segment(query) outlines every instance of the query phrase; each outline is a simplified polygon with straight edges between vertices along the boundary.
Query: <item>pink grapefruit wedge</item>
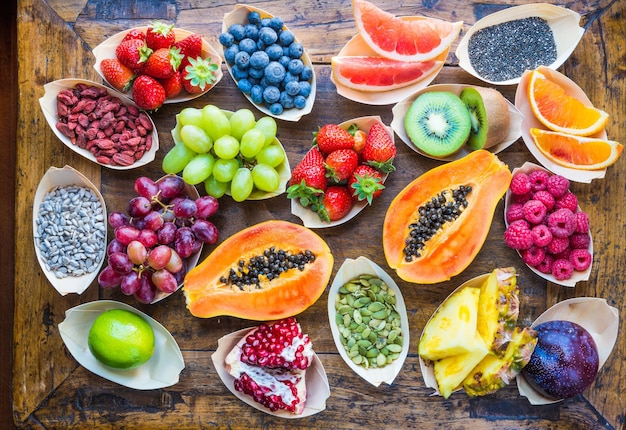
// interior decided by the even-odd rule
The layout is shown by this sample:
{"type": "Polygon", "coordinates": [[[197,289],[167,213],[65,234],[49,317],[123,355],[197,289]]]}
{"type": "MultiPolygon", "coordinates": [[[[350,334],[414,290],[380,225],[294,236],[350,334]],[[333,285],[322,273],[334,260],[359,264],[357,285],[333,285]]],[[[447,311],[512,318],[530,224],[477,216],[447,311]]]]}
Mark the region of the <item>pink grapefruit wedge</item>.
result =
{"type": "Polygon", "coordinates": [[[462,27],[462,21],[452,23],[447,21],[426,17],[416,16],[398,17],[379,8],[366,0],[353,0],[352,5],[357,28],[368,45],[381,56],[398,61],[427,61],[433,59],[449,48],[459,34],[462,27]]]}
{"type": "Polygon", "coordinates": [[[331,60],[333,74],[338,83],[350,88],[361,91],[386,91],[410,85],[427,76],[441,65],[442,61],[436,61],[412,62],[392,60],[384,57],[366,56],[335,56],[331,60]]]}

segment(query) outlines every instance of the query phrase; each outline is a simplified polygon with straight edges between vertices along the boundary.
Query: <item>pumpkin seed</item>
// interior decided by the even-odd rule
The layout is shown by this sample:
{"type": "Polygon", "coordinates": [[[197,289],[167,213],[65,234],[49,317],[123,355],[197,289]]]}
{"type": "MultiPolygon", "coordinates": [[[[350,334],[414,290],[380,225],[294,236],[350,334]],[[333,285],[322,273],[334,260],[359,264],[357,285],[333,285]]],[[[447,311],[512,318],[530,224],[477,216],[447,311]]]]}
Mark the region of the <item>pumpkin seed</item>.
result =
{"type": "Polygon", "coordinates": [[[402,347],[401,345],[393,344],[394,343],[386,345],[388,350],[391,352],[398,353],[402,351],[402,347]]]}

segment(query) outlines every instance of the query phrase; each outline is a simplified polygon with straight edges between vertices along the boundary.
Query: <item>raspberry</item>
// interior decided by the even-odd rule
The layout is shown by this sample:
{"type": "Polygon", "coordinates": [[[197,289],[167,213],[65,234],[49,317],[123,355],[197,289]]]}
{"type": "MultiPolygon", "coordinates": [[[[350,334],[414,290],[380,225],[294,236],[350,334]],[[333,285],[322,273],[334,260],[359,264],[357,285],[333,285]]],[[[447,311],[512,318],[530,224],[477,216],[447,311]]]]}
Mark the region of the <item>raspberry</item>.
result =
{"type": "Polygon", "coordinates": [[[552,274],[556,280],[565,280],[569,279],[572,275],[574,268],[571,262],[567,260],[563,259],[559,259],[554,261],[552,265],[552,274]]]}
{"type": "Polygon", "coordinates": [[[545,247],[552,241],[553,237],[547,226],[543,224],[535,225],[531,230],[534,245],[541,247],[545,247]]]}
{"type": "Polygon", "coordinates": [[[589,234],[585,233],[575,233],[569,237],[570,245],[571,249],[588,249],[591,241],[589,234]]]}
{"type": "Polygon", "coordinates": [[[522,172],[516,172],[513,176],[510,186],[510,190],[512,194],[517,195],[521,195],[529,193],[531,190],[531,183],[527,174],[522,172]]]}
{"type": "Polygon", "coordinates": [[[528,176],[531,186],[532,191],[539,191],[546,190],[547,186],[547,182],[549,178],[549,173],[541,169],[537,169],[528,174],[528,176]]]}
{"type": "Polygon", "coordinates": [[[554,237],[554,235],[548,246],[547,244],[546,250],[551,254],[558,254],[566,250],[569,246],[569,239],[566,237],[554,237]]]}
{"type": "Polygon", "coordinates": [[[578,210],[578,201],[576,196],[571,192],[567,191],[562,197],[556,200],[555,204],[555,208],[558,209],[565,208],[570,209],[574,213],[578,210]]]}
{"type": "Polygon", "coordinates": [[[513,203],[508,207],[506,215],[506,220],[508,224],[512,223],[514,221],[525,218],[524,217],[523,209],[523,205],[519,203],[513,203]]]}
{"type": "Polygon", "coordinates": [[[532,199],[523,204],[523,213],[526,220],[532,224],[537,224],[541,223],[544,219],[546,215],[547,211],[545,206],[541,202],[537,200],[532,199]]]}
{"type": "Polygon", "coordinates": [[[546,274],[550,274],[552,271],[552,267],[554,260],[554,258],[550,255],[546,254],[543,261],[538,264],[535,268],[536,269],[540,272],[546,274]]]}
{"type": "Polygon", "coordinates": [[[530,248],[520,251],[521,256],[523,261],[529,266],[534,267],[541,263],[544,259],[546,254],[544,248],[533,245],[530,248]]]}
{"type": "Polygon", "coordinates": [[[581,271],[585,271],[591,265],[592,259],[590,252],[585,249],[574,249],[569,256],[569,260],[573,266],[574,270],[581,271]]]}
{"type": "Polygon", "coordinates": [[[533,242],[532,235],[527,221],[523,220],[517,220],[510,224],[504,233],[504,239],[506,244],[511,248],[519,250],[531,248],[533,242]]]}
{"type": "Polygon", "coordinates": [[[562,176],[558,175],[551,175],[548,180],[546,189],[557,199],[564,195],[568,191],[569,187],[569,180],[568,180],[562,176]]]}
{"type": "Polygon", "coordinates": [[[590,226],[588,215],[583,211],[579,211],[574,214],[575,215],[576,223],[575,233],[585,233],[585,234],[589,232],[590,226]]]}
{"type": "Polygon", "coordinates": [[[576,219],[573,212],[567,208],[562,208],[551,213],[548,217],[548,226],[554,237],[566,238],[575,232],[576,224],[576,219]]]}
{"type": "Polygon", "coordinates": [[[553,256],[555,260],[562,259],[569,260],[572,250],[569,246],[566,248],[561,252],[553,255],[553,256]]]}
{"type": "Polygon", "coordinates": [[[544,204],[545,208],[546,206],[547,211],[551,211],[553,208],[555,203],[555,199],[554,198],[548,191],[544,190],[540,190],[540,191],[535,192],[532,197],[532,199],[537,200],[544,204]]]}
{"type": "Polygon", "coordinates": [[[531,191],[527,193],[523,194],[513,194],[513,201],[516,203],[524,204],[526,202],[531,199],[532,195],[531,191]]]}

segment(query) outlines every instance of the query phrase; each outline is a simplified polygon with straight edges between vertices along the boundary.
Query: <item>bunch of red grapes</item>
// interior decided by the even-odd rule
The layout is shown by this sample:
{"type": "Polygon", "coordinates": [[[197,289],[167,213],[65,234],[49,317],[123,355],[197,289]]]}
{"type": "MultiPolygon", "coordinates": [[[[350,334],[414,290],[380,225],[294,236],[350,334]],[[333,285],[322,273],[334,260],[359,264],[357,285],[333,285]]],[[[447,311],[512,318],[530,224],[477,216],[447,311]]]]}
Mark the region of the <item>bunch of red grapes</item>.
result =
{"type": "Polygon", "coordinates": [[[174,175],[168,175],[156,181],[146,177],[140,177],[135,180],[134,187],[137,195],[128,202],[126,212],[110,212],[108,219],[109,224],[114,231],[114,237],[107,246],[108,264],[99,275],[98,280],[100,286],[104,288],[118,288],[126,295],[134,295],[141,303],[153,303],[158,296],[173,293],[183,281],[187,270],[187,258],[200,251],[203,244],[215,244],[218,239],[218,231],[215,225],[208,219],[218,211],[218,200],[210,196],[202,196],[194,199],[185,192],[187,186],[181,177],[174,175]]]}

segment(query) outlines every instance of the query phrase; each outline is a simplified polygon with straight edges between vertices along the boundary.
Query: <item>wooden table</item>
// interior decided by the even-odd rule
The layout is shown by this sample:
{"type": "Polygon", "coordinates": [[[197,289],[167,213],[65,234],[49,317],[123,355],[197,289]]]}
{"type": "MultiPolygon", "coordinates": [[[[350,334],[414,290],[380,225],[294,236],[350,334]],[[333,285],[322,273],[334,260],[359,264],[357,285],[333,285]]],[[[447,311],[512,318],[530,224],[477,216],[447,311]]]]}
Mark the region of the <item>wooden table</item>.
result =
{"type": "MultiPolygon", "coordinates": [[[[619,309],[623,324],[626,273],[625,202],[626,157],[609,169],[605,178],[589,184],[573,183],[572,188],[590,217],[595,252],[591,278],[572,289],[548,284],[524,266],[515,252],[503,246],[503,203],[498,206],[487,241],[471,266],[449,282],[428,286],[408,284],[397,279],[407,304],[411,334],[410,355],[393,385],[373,388],[345,366],[333,343],[326,315],[326,295],[297,318],[311,338],[327,372],[332,392],[324,412],[299,420],[276,419],[239,402],[219,380],[210,359],[220,336],[255,323],[230,317],[199,319],[188,314],[181,291],[156,305],[143,306],[117,292],[101,291],[95,282],[83,295],[60,296],[47,282],[37,263],[33,247],[31,222],[33,197],[41,177],[50,166],[72,165],[101,186],[109,210],[120,210],[133,193],[132,181],[139,176],[161,177],[160,160],[172,143],[170,132],[183,105],[167,105],[154,114],[162,147],[156,161],[145,167],[124,172],[102,169],[65,148],[50,130],[38,105],[45,83],[61,78],[76,77],[98,80],[90,50],[115,32],[158,19],[174,22],[176,26],[203,34],[215,48],[224,13],[231,11],[236,2],[67,0],[18,0],[19,90],[16,179],[15,305],[13,387],[13,419],[18,427],[73,428],[203,428],[313,428],[552,428],[624,428],[626,417],[626,338],[622,335],[593,386],[580,396],[548,406],[531,406],[517,391],[515,384],[487,397],[471,399],[459,392],[446,401],[424,386],[418,365],[417,340],[426,321],[445,296],[464,281],[502,266],[517,266],[522,295],[520,324],[528,325],[546,308],[563,299],[582,296],[601,297],[619,309]],[[72,358],[60,338],[57,326],[64,318],[66,310],[81,303],[107,298],[128,302],[163,323],[177,339],[186,363],[178,384],[161,390],[138,391],[119,386],[87,371],[72,358]]],[[[380,115],[388,125],[392,120],[391,106],[367,106],[339,96],[330,80],[330,58],[356,33],[350,0],[312,2],[299,0],[289,2],[267,1],[253,4],[282,17],[303,43],[314,62],[318,85],[314,111],[296,123],[279,121],[279,132],[292,166],[303,156],[318,126],[365,115],[380,115]]],[[[607,129],[611,138],[626,143],[623,115],[626,108],[626,85],[623,50],[626,28],[623,23],[626,2],[597,0],[560,2],[581,14],[586,33],[561,71],[580,85],[595,105],[612,114],[607,129]]],[[[441,163],[414,153],[398,139],[397,169],[389,178],[385,194],[355,220],[341,227],[320,230],[335,255],[334,274],[344,259],[364,255],[386,268],[380,236],[383,217],[392,197],[417,176],[441,163]]],[[[300,222],[290,212],[288,199],[283,196],[266,201],[238,203],[223,197],[216,221],[223,239],[253,223],[274,218],[300,222]]],[[[495,0],[487,4],[478,1],[420,2],[412,6],[400,1],[379,2],[383,8],[398,15],[422,14],[449,20],[463,20],[465,31],[482,16],[507,6],[529,2],[495,0]]],[[[201,107],[210,102],[230,111],[250,106],[227,74],[215,89],[184,106],[201,107]]],[[[434,83],[482,84],[458,67],[453,54],[434,83]]],[[[532,158],[521,139],[499,155],[512,169],[532,158]]],[[[512,101],[515,86],[499,88],[512,101]]]]}

